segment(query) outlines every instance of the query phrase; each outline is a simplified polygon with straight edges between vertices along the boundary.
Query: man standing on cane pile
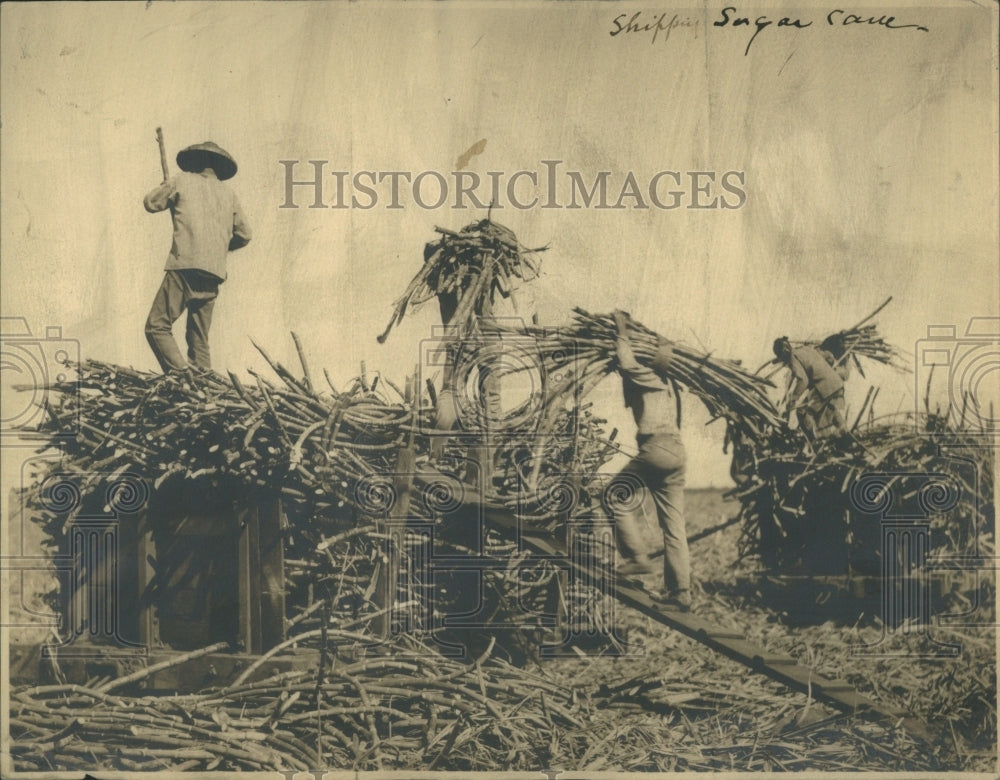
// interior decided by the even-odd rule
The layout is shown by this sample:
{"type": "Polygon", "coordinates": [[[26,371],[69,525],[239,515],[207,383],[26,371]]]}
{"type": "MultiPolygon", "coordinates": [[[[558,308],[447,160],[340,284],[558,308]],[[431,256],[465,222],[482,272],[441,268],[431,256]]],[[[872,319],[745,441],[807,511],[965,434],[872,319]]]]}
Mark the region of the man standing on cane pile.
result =
{"type": "Polygon", "coordinates": [[[795,409],[801,430],[810,442],[842,434],[846,431],[845,414],[844,380],[842,374],[837,371],[817,348],[807,345],[792,348],[787,336],[774,340],[773,349],[776,358],[791,370],[794,381],[789,397],[789,410],[795,409]]]}
{"type": "MultiPolygon", "coordinates": [[[[618,369],[622,379],[626,406],[632,410],[637,427],[638,455],[624,467],[617,477],[633,480],[641,498],[651,494],[664,540],[664,603],[685,611],[690,610],[690,563],[684,514],[684,486],[686,466],[686,452],[680,437],[675,396],[666,381],[664,371],[672,356],[672,343],[661,338],[658,352],[648,367],[640,365],[636,359],[627,331],[628,314],[617,310],[613,315],[617,326],[617,346],[618,369]]],[[[636,513],[642,509],[642,503],[633,508],[614,503],[613,508],[618,546],[626,563],[617,570],[623,574],[652,574],[655,570],[642,541],[636,513]]]]}
{"type": "Polygon", "coordinates": [[[208,334],[219,286],[226,280],[226,261],[228,252],[243,247],[249,242],[251,234],[235,194],[222,182],[233,177],[237,170],[236,161],[212,141],[188,147],[177,154],[177,163],[183,172],[165,181],[145,197],[144,206],[150,214],[170,209],[173,223],[173,243],[165,268],[165,277],[154,299],[145,327],[146,337],[164,373],[184,370],[188,367],[172,335],[172,324],[187,310],[186,337],[189,363],[204,372],[211,368],[208,334]]]}

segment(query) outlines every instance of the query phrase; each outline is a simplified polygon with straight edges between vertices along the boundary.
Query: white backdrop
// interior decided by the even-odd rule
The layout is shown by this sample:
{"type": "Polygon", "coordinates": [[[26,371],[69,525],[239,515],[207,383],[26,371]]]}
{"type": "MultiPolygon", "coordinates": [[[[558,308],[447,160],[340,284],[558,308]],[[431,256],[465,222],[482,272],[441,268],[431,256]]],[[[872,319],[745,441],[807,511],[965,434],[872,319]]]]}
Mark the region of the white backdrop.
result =
{"type": "MultiPolygon", "coordinates": [[[[541,278],[519,294],[520,312],[556,325],[577,305],[601,312],[621,307],[661,333],[757,365],[769,358],[774,336],[817,337],[854,323],[891,294],[895,300],[878,319],[885,337],[910,353],[932,324],[964,325],[969,315],[998,314],[996,8],[970,4],[896,8],[899,21],[919,22],[929,30],[827,26],[824,9],[757,4],[747,15],[812,19],[806,30],[768,26],[743,55],[751,30],[715,27],[722,4],[685,8],[600,4],[177,3],[3,4],[0,158],[2,165],[2,313],[26,318],[36,334],[55,324],[90,357],[148,368],[156,367],[141,330],[170,245],[170,217],[144,213],[141,197],[161,180],[153,128],[163,125],[171,164],[178,148],[211,138],[235,155],[241,170],[233,182],[256,235],[249,247],[233,255],[211,333],[215,364],[238,372],[263,363],[249,342],[251,336],[287,365],[296,363],[289,330],[301,334],[315,368],[326,366],[338,384],[357,373],[360,360],[399,379],[418,361],[417,345],[437,320],[433,305],[407,318],[383,347],[375,342],[438,224],[453,229],[486,215],[474,210],[422,209],[405,197],[403,209],[279,209],[284,197],[282,158],[302,160],[296,175],[306,179],[309,159],[329,159],[328,170],[452,171],[460,154],[482,138],[486,147],[467,164],[472,172],[542,170],[540,160],[557,159],[589,180],[608,169],[619,184],[630,170],[642,181],[660,170],[745,171],[747,203],[738,210],[502,209],[492,215],[530,245],[550,244],[541,278]],[[654,41],[648,33],[610,35],[616,17],[642,10],[646,21],[667,10],[690,24],[654,41]]],[[[687,400],[690,485],[725,485],[729,479],[718,425],[703,429],[704,414],[687,400]]],[[[878,412],[913,408],[913,379],[872,371],[870,381],[884,384],[878,412]]],[[[598,407],[630,433],[616,381],[610,379],[597,395],[598,407]]],[[[854,377],[848,399],[857,407],[870,382],[854,377]]],[[[301,187],[296,198],[303,207],[312,201],[301,187]]]]}

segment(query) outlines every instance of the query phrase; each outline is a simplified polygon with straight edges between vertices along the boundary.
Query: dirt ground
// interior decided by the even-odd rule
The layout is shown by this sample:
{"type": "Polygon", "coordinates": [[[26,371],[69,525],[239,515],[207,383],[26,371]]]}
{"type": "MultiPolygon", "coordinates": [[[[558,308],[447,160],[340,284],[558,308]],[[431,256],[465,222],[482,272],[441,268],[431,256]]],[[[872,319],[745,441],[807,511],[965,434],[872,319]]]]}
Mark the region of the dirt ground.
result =
{"type": "MultiPolygon", "coordinates": [[[[968,591],[935,598],[932,625],[887,633],[882,628],[879,597],[860,599],[844,595],[800,594],[762,590],[760,573],[752,561],[736,562],[740,526],[733,525],[691,545],[697,614],[719,625],[734,628],[769,650],[786,652],[826,676],[848,679],[861,693],[894,707],[906,709],[927,724],[935,739],[932,745],[919,743],[895,728],[850,717],[784,687],[635,612],[617,606],[616,624],[628,640],[628,654],[615,658],[591,649],[580,649],[577,657],[543,661],[546,672],[582,690],[612,690],[611,706],[593,714],[593,746],[577,770],[817,770],[996,771],[995,583],[983,576],[979,589],[981,603],[970,608],[968,591]],[[964,610],[966,625],[943,625],[941,614],[964,610]]],[[[687,492],[688,535],[733,517],[739,507],[719,490],[700,490],[687,492]]],[[[650,588],[660,585],[655,575],[645,579],[650,588]]]]}
{"type": "MultiPolygon", "coordinates": [[[[934,621],[891,633],[883,630],[880,598],[768,590],[754,561],[736,562],[741,526],[732,525],[691,544],[696,614],[719,626],[736,630],[765,649],[788,654],[826,676],[848,679],[860,692],[890,707],[906,710],[926,724],[933,740],[923,743],[894,724],[874,723],[840,713],[802,693],[795,692],[629,609],[616,604],[612,623],[623,642],[618,655],[605,643],[597,647],[576,646],[568,657],[542,660],[537,670],[562,688],[575,691],[585,731],[540,733],[533,754],[551,770],[584,771],[960,771],[997,772],[995,583],[983,573],[977,590],[968,590],[968,579],[932,601],[934,621]],[[944,625],[943,615],[965,610],[965,619],[944,625]],[[581,736],[589,747],[580,756],[581,736]]],[[[687,491],[688,535],[719,525],[736,514],[738,506],[716,489],[687,491]]],[[[659,576],[650,576],[645,585],[659,588],[659,576]]]]}

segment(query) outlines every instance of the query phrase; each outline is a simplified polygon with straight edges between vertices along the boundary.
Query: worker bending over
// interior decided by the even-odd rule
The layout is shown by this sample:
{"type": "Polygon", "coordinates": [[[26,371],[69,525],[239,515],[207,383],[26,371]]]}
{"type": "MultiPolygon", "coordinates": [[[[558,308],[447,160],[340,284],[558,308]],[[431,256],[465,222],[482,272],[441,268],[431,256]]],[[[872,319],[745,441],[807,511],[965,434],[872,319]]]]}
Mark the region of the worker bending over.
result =
{"type": "Polygon", "coordinates": [[[842,434],[846,431],[845,416],[844,379],[818,349],[808,344],[793,348],[786,336],[775,340],[773,346],[774,353],[778,360],[790,369],[794,382],[789,395],[789,415],[793,408],[797,413],[800,427],[810,442],[842,434]]]}

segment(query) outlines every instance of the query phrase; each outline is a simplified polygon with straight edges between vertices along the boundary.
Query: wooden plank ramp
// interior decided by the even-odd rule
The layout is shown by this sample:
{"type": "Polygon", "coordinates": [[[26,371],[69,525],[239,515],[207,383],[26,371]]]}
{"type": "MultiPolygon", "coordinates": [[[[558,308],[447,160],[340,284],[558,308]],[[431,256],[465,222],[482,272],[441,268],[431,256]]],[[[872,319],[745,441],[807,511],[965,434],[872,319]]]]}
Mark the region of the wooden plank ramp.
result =
{"type": "MultiPolygon", "coordinates": [[[[717,626],[698,616],[697,611],[687,612],[669,607],[646,590],[639,581],[629,579],[619,582],[617,577],[610,594],[617,601],[676,631],[756,672],[826,704],[846,714],[892,726],[902,726],[909,735],[922,742],[933,742],[934,738],[926,723],[903,710],[887,706],[861,694],[846,680],[827,677],[783,653],[774,653],[750,641],[738,631],[717,626]]],[[[463,487],[463,504],[476,508],[486,522],[514,533],[520,542],[536,552],[588,577],[592,574],[583,563],[574,560],[551,532],[525,528],[519,521],[516,513],[489,505],[475,487],[466,483],[463,487]]],[[[423,464],[406,475],[424,484],[433,482],[443,474],[432,466],[423,464]]]]}
{"type": "MultiPolygon", "coordinates": [[[[610,595],[620,603],[639,612],[660,623],[683,634],[756,672],[769,677],[797,691],[805,693],[847,714],[889,725],[900,725],[912,736],[924,742],[933,742],[933,735],[925,723],[904,710],[888,707],[860,693],[846,680],[829,678],[802,664],[787,654],[772,652],[748,640],[738,631],[719,627],[698,616],[695,611],[686,612],[666,606],[636,580],[624,579],[615,582],[610,595]]],[[[586,567],[565,554],[558,543],[550,537],[522,534],[521,539],[525,545],[548,557],[562,557],[566,565],[586,575],[586,567]]],[[[498,519],[490,512],[491,519],[498,519]]]]}
{"type": "MultiPolygon", "coordinates": [[[[859,693],[847,680],[828,678],[786,654],[772,652],[750,641],[737,631],[716,626],[697,615],[696,611],[686,612],[665,605],[635,580],[617,581],[609,594],[619,602],[727,657],[796,691],[804,693],[846,714],[892,726],[901,726],[913,737],[924,742],[933,742],[933,734],[925,723],[906,711],[885,705],[859,693]]],[[[464,502],[479,509],[487,523],[515,532],[521,543],[542,555],[553,559],[585,576],[590,576],[586,566],[572,558],[552,534],[542,531],[536,532],[523,528],[513,512],[489,506],[472,486],[464,485],[464,502]]],[[[413,475],[420,481],[431,481],[441,473],[432,467],[422,466],[413,475]]]]}

